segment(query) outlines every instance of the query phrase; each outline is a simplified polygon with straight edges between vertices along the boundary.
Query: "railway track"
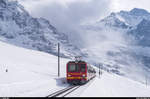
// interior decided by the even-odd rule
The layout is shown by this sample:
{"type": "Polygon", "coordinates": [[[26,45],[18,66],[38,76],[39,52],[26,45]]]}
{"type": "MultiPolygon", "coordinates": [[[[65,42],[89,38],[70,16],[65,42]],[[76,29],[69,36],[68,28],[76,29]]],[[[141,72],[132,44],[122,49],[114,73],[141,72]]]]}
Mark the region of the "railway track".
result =
{"type": "Polygon", "coordinates": [[[68,87],[63,89],[55,92],[47,96],[48,97],[64,97],[68,95],[80,87],[81,86],[70,86],[68,87]]]}

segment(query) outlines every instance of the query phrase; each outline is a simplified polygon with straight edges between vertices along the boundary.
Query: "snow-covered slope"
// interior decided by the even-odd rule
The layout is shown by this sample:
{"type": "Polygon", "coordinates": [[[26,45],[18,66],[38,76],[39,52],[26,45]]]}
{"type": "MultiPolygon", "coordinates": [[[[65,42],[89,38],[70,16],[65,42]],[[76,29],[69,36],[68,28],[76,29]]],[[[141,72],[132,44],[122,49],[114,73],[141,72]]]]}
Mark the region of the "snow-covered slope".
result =
{"type": "MultiPolygon", "coordinates": [[[[0,61],[1,59],[0,64],[0,95],[1,97],[20,96],[46,96],[50,93],[58,89],[66,87],[68,85],[61,85],[61,81],[58,79],[57,78],[57,57],[46,53],[26,49],[17,47],[4,43],[0,42],[0,56],[1,54],[0,61]],[[6,68],[9,71],[7,72],[6,73],[6,68]]],[[[61,74],[60,72],[61,77],[64,77],[66,72],[65,70],[67,59],[61,59],[61,74]]]]}
{"type": "Polygon", "coordinates": [[[84,93],[81,93],[80,97],[148,97],[150,96],[149,91],[150,93],[150,86],[146,86],[146,84],[142,84],[138,82],[131,80],[130,79],[119,76],[112,74],[106,73],[108,72],[104,72],[102,76],[99,79],[98,75],[94,80],[83,92],[84,93]]]}
{"type": "MultiPolygon", "coordinates": [[[[0,96],[3,97],[15,97],[19,96],[24,97],[34,96],[35,97],[39,96],[40,97],[44,97],[56,91],[66,87],[69,85],[64,83],[63,84],[65,78],[64,78],[66,74],[66,63],[70,60],[61,58],[61,69],[60,78],[57,77],[57,57],[46,53],[26,49],[14,46],[1,42],[0,43],[0,56],[1,54],[0,61],[0,79],[1,77],[0,84],[0,96]],[[6,72],[6,69],[8,69],[8,72],[6,72]]],[[[148,85],[146,88],[146,85],[135,81],[130,80],[126,78],[112,74],[103,71],[103,74],[99,80],[98,75],[97,76],[93,81],[86,85],[82,87],[81,87],[74,93],[75,97],[85,96],[87,97],[92,96],[96,97],[97,96],[101,97],[102,96],[123,96],[127,97],[132,96],[138,96],[140,97],[149,96],[150,88],[148,85]]],[[[94,67],[97,71],[98,74],[98,68],[94,67]]]]}
{"type": "Polygon", "coordinates": [[[150,40],[149,38],[150,34],[150,28],[149,30],[150,25],[150,21],[145,19],[143,19],[137,26],[136,28],[129,31],[128,32],[129,34],[135,36],[135,38],[137,41],[137,45],[145,47],[150,47],[150,42],[149,44],[150,40]]]}
{"type": "Polygon", "coordinates": [[[60,43],[61,50],[61,54],[66,56],[73,55],[80,53],[80,51],[77,47],[72,45],[69,41],[67,35],[64,34],[57,31],[57,29],[53,26],[51,25],[49,21],[43,18],[34,18],[25,10],[23,6],[19,4],[16,0],[1,0],[0,3],[0,40],[5,42],[9,43],[26,48],[37,50],[49,53],[56,54],[57,52],[57,43],[60,43]]]}

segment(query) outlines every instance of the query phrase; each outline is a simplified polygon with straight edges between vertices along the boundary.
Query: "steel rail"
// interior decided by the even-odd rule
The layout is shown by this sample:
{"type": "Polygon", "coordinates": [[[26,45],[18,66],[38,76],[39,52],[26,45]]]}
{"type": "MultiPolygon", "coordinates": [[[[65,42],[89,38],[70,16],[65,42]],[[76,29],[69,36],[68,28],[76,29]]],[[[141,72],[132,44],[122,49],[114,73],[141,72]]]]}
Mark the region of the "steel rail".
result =
{"type": "Polygon", "coordinates": [[[68,92],[67,94],[65,94],[65,96],[74,91],[74,90],[70,92],[69,90],[70,90],[74,88],[76,89],[75,87],[78,87],[78,86],[69,86],[70,87],[64,88],[65,89],[60,90],[53,93],[51,94],[46,97],[56,97],[66,92],[68,92]],[[68,91],[69,91],[69,92],[68,91]]]}

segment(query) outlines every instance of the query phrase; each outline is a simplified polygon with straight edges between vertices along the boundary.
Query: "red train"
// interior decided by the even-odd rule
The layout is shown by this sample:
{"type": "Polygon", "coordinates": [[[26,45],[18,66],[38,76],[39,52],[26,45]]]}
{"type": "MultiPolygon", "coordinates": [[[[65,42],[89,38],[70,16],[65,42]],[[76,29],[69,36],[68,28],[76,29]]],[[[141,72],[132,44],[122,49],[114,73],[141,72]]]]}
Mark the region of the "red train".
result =
{"type": "Polygon", "coordinates": [[[96,72],[95,69],[88,64],[84,61],[69,61],[67,64],[67,75],[66,73],[67,82],[71,84],[84,84],[96,76],[96,72]]]}

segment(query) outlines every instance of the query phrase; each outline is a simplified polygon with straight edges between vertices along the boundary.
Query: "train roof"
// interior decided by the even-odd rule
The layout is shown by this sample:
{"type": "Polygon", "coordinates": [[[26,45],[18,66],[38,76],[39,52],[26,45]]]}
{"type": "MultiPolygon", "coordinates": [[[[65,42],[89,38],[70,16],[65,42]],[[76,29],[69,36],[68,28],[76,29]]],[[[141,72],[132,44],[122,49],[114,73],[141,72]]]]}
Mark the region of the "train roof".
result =
{"type": "Polygon", "coordinates": [[[70,61],[67,63],[86,63],[88,62],[82,61],[70,61]]]}

